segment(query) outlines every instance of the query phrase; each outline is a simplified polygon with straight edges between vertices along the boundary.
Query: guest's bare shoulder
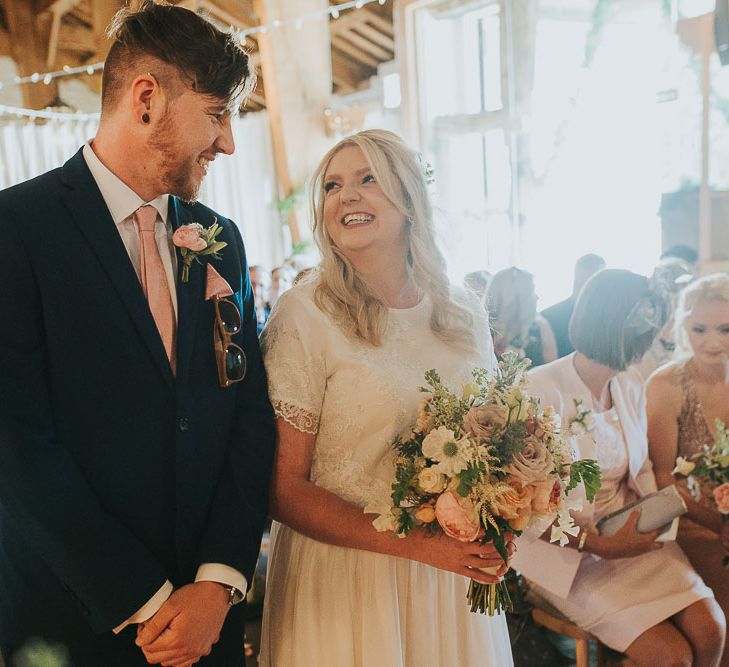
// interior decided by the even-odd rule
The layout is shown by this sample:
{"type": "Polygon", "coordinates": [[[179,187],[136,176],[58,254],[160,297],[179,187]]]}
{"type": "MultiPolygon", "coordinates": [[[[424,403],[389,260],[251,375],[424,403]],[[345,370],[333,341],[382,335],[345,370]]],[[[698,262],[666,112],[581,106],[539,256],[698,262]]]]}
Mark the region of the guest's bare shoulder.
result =
{"type": "Polygon", "coordinates": [[[670,410],[672,412],[679,413],[682,400],[682,392],[680,378],[681,363],[676,362],[671,362],[660,367],[649,377],[646,386],[648,405],[659,406],[664,411],[670,410]]]}

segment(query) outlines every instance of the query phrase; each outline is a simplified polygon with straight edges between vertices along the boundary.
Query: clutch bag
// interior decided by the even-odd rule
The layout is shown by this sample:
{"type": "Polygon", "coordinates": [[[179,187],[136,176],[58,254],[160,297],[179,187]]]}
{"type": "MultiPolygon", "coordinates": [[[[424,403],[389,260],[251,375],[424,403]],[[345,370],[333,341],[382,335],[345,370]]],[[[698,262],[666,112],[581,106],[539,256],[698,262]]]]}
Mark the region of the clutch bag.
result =
{"type": "Polygon", "coordinates": [[[684,500],[679,493],[675,485],[671,485],[653,493],[647,495],[602,518],[596,526],[600,535],[610,537],[623,527],[631,515],[635,510],[640,509],[641,513],[637,523],[638,532],[645,533],[657,530],[661,531],[669,529],[672,521],[688,511],[684,500]]]}

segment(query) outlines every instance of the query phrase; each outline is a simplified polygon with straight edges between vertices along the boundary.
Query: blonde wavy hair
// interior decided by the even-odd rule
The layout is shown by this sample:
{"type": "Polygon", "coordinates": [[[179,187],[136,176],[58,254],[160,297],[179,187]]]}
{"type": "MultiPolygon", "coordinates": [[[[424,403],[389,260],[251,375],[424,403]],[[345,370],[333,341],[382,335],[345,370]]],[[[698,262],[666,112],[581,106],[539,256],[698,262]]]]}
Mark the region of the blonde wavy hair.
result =
{"type": "Polygon", "coordinates": [[[677,357],[684,358],[691,356],[693,352],[685,326],[685,320],[699,303],[710,301],[718,301],[729,303],[729,275],[722,273],[713,273],[700,278],[692,282],[680,293],[677,304],[673,331],[677,357]]]}
{"type": "Polygon", "coordinates": [[[315,301],[320,310],[329,313],[347,336],[376,346],[380,345],[387,321],[388,306],[373,293],[351,263],[335,245],[328,231],[324,218],[324,178],[332,158],[345,147],[356,147],[361,150],[384,194],[407,220],[409,250],[407,259],[416,285],[429,296],[433,305],[430,326],[435,335],[445,342],[466,349],[474,349],[476,344],[471,313],[452,292],[446,273],[446,263],[435,241],[433,215],[420,158],[396,134],[383,130],[365,130],[340,141],[323,158],[314,173],[311,181],[310,198],[314,238],[322,255],[315,291],[315,301]]]}

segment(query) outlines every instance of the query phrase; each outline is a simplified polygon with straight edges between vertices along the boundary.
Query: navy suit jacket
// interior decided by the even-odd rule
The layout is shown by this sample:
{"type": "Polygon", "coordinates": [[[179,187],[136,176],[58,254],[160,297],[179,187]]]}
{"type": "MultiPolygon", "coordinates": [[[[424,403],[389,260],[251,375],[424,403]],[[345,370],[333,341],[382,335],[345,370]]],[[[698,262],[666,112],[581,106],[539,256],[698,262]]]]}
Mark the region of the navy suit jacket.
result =
{"type": "Polygon", "coordinates": [[[253,298],[241,236],[235,225],[200,204],[188,205],[171,196],[169,218],[174,227],[194,221],[207,227],[216,220],[222,227],[222,260],[209,260],[232,287],[244,324],[234,340],[248,355],[246,379],[225,390],[219,386],[213,345],[214,307],[204,299],[206,265],[193,264],[188,282],[177,281],[178,313],[177,374],[174,378],[138,278],[108,210],[80,151],[62,167],[0,193],[0,549],[0,644],[17,644],[34,635],[78,644],[109,631],[135,613],[169,578],[176,587],[192,581],[201,562],[223,563],[239,570],[251,581],[264,525],[274,446],[274,424],[257,337],[253,298]]]}

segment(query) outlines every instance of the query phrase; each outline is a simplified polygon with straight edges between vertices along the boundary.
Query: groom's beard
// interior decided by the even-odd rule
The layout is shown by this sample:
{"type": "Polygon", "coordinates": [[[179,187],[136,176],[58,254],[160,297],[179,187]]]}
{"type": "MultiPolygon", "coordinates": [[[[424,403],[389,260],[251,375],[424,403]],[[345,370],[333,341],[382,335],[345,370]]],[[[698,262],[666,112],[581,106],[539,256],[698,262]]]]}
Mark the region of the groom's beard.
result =
{"type": "Polygon", "coordinates": [[[197,201],[203,177],[198,178],[194,175],[199,166],[197,162],[198,156],[186,158],[181,157],[184,149],[173,140],[175,130],[174,125],[169,113],[165,113],[160,123],[158,131],[150,137],[149,142],[150,147],[155,150],[161,159],[159,168],[161,181],[165,184],[165,192],[171,194],[188,203],[193,203],[197,201]]]}

